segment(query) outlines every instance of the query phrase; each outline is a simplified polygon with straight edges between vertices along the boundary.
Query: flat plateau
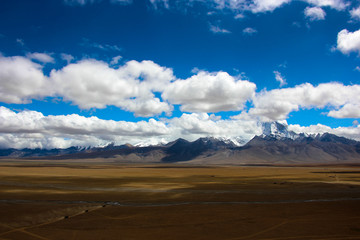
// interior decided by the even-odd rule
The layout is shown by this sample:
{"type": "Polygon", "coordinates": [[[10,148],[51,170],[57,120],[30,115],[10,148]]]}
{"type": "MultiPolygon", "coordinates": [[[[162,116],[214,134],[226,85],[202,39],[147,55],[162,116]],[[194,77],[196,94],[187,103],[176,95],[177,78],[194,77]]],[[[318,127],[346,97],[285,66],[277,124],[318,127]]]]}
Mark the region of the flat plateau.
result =
{"type": "Polygon", "coordinates": [[[299,166],[295,167],[279,166],[204,166],[173,164],[127,164],[94,162],[24,161],[1,161],[0,166],[0,240],[11,239],[44,239],[48,240],[73,239],[139,239],[143,240],[160,239],[208,239],[230,240],[243,239],[293,240],[304,239],[360,239],[360,166],[299,166]]]}

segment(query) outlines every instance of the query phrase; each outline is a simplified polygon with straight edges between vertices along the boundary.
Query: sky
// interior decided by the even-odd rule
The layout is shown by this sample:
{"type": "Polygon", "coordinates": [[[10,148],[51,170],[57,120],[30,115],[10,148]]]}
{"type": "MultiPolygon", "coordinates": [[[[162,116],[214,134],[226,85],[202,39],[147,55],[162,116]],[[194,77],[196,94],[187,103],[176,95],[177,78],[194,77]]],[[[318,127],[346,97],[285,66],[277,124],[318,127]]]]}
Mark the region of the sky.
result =
{"type": "Polygon", "coordinates": [[[0,148],[64,148],[72,146],[103,146],[109,143],[122,144],[126,143],[143,145],[165,143],[181,137],[191,141],[201,137],[230,138],[245,142],[262,133],[262,123],[278,121],[287,125],[290,130],[312,134],[328,132],[360,141],[360,2],[341,0],[107,0],[1,0],[0,5],[0,148]]]}

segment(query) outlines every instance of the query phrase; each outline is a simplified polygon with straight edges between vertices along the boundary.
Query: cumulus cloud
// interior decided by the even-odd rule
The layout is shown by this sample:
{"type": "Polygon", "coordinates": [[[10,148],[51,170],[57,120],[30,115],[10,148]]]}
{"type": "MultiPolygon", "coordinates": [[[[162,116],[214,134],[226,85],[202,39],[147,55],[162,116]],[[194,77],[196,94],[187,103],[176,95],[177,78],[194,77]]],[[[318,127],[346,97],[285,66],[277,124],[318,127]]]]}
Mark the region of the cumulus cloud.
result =
{"type": "Polygon", "coordinates": [[[311,21],[324,20],[326,15],[325,11],[322,8],[318,7],[306,7],[304,11],[305,17],[306,17],[311,21]]]}
{"type": "Polygon", "coordinates": [[[278,81],[280,85],[280,87],[281,87],[287,84],[286,80],[281,74],[279,71],[274,71],[273,74],[274,72],[276,81],[278,81]]]}
{"type": "Polygon", "coordinates": [[[291,2],[291,0],[255,0],[252,2],[254,3],[249,5],[249,9],[253,12],[256,13],[261,12],[274,11],[275,9],[280,7],[286,4],[291,2]]]}
{"type": "Polygon", "coordinates": [[[358,52],[360,55],[360,30],[358,30],[354,32],[350,32],[346,29],[344,29],[338,33],[337,40],[337,49],[343,53],[345,54],[349,54],[351,52],[358,52]]]}
{"type": "MultiPolygon", "coordinates": [[[[85,117],[74,114],[69,115],[45,116],[42,113],[34,111],[26,111],[16,112],[4,107],[0,107],[0,147],[3,148],[66,148],[72,146],[95,146],[104,145],[112,142],[118,145],[126,143],[144,145],[162,143],[166,143],[174,140],[180,137],[192,141],[200,137],[210,136],[214,137],[230,139],[237,143],[240,139],[246,142],[250,140],[256,135],[262,134],[262,124],[255,118],[248,114],[243,113],[232,119],[223,120],[217,116],[204,113],[183,114],[181,117],[170,119],[157,120],[151,119],[147,121],[131,122],[123,121],[103,120],[96,117],[85,117]]],[[[342,127],[333,129],[324,125],[319,124],[306,127],[295,125],[289,125],[289,129],[298,133],[303,132],[314,134],[329,132],[337,135],[360,140],[360,125],[355,125],[352,127],[342,127]]]]}
{"type": "Polygon", "coordinates": [[[119,104],[119,108],[120,107],[127,111],[133,112],[136,116],[149,117],[160,114],[164,112],[168,115],[171,115],[172,109],[173,111],[173,106],[172,106],[165,102],[160,101],[160,99],[155,97],[151,98],[140,98],[142,97],[135,99],[126,100],[121,104],[119,104]]]}
{"type": "Polygon", "coordinates": [[[358,103],[350,103],[346,104],[338,110],[331,110],[328,114],[328,116],[336,118],[360,118],[360,104],[358,103]]]}
{"type": "MultiPolygon", "coordinates": [[[[200,137],[211,136],[221,138],[232,139],[235,143],[240,138],[244,141],[248,141],[256,135],[262,134],[262,124],[256,119],[245,113],[241,114],[237,118],[224,120],[213,115],[209,115],[205,113],[200,113],[184,114],[180,117],[171,119],[158,121],[153,119],[147,121],[131,122],[123,121],[103,120],[96,117],[85,117],[74,114],[69,115],[45,116],[41,112],[31,111],[16,112],[4,107],[0,107],[0,148],[6,148],[10,147],[19,148],[66,148],[72,146],[98,146],[113,142],[117,145],[127,143],[145,145],[149,144],[166,143],[174,140],[180,137],[193,141],[200,137]]],[[[355,125],[352,127],[341,127],[333,129],[324,125],[319,124],[306,127],[295,125],[289,125],[289,129],[299,133],[303,132],[313,134],[329,132],[344,137],[360,140],[360,125],[355,125]]]]}
{"type": "Polygon", "coordinates": [[[53,93],[50,86],[49,82],[46,76],[44,76],[41,65],[33,62],[27,58],[18,56],[14,57],[8,57],[0,56],[0,101],[8,103],[27,103],[31,101],[31,99],[36,99],[40,98],[44,96],[51,96],[53,93]]]}
{"type": "Polygon", "coordinates": [[[135,143],[145,138],[158,137],[168,134],[169,130],[164,123],[151,119],[147,121],[134,122],[103,120],[96,117],[91,117],[87,118],[76,114],[69,115],[45,116],[42,113],[34,111],[24,111],[17,113],[5,107],[0,107],[0,147],[14,147],[19,148],[26,147],[59,148],[68,147],[74,145],[89,146],[87,145],[95,146],[112,142],[120,144],[128,142],[135,143]],[[9,141],[7,144],[5,140],[9,141]]]}
{"type": "Polygon", "coordinates": [[[36,52],[34,53],[28,53],[27,52],[26,57],[30,59],[35,60],[42,63],[54,63],[55,61],[55,59],[50,55],[46,53],[40,53],[36,52]]]}
{"type": "Polygon", "coordinates": [[[354,8],[350,10],[350,15],[353,20],[359,21],[360,19],[360,7],[356,8],[354,8]]]}
{"type": "Polygon", "coordinates": [[[243,34],[248,35],[252,35],[258,32],[256,29],[250,27],[246,27],[248,28],[243,29],[243,34]]]}
{"type": "Polygon", "coordinates": [[[174,77],[171,69],[164,68],[151,61],[144,61],[140,62],[134,61],[130,61],[117,69],[111,68],[107,63],[91,59],[87,59],[74,64],[70,64],[59,70],[53,70],[50,75],[51,79],[57,87],[57,93],[65,98],[64,99],[70,101],[84,109],[95,108],[104,108],[108,105],[113,105],[132,112],[139,116],[150,116],[171,111],[171,107],[166,103],[161,101],[155,97],[153,92],[161,92],[167,86],[174,77]]]}
{"type": "Polygon", "coordinates": [[[214,112],[235,110],[239,110],[243,108],[245,103],[255,94],[256,85],[248,81],[242,80],[232,76],[225,72],[219,72],[211,73],[204,71],[200,71],[196,75],[184,80],[178,80],[170,84],[165,90],[162,95],[163,99],[167,100],[173,104],[181,104],[181,111],[196,112],[214,112]]]}
{"type": "MultiPolygon", "coordinates": [[[[29,102],[33,99],[40,99],[44,97],[60,97],[64,100],[68,101],[82,109],[89,109],[94,108],[101,109],[111,105],[133,113],[137,116],[148,117],[164,113],[171,114],[173,108],[172,104],[180,104],[183,111],[208,112],[215,112],[242,109],[245,102],[254,96],[256,85],[248,81],[241,80],[240,77],[234,77],[225,72],[210,73],[200,70],[193,76],[185,80],[177,79],[173,74],[172,69],[160,66],[152,61],[130,61],[118,67],[112,66],[105,62],[92,59],[85,59],[74,63],[70,63],[62,68],[51,70],[49,76],[45,76],[41,65],[36,63],[25,57],[8,57],[0,56],[0,94],[0,101],[8,103],[24,103],[29,102]],[[158,97],[161,93],[162,98],[158,97]]],[[[121,58],[115,58],[112,62],[117,61],[121,58]]],[[[68,60],[73,58],[64,55],[68,60]]]]}
{"type": "MultiPolygon", "coordinates": [[[[291,0],[256,0],[252,1],[238,0],[213,0],[207,2],[210,6],[214,4],[217,9],[229,9],[235,11],[233,12],[244,11],[250,11],[254,13],[273,11],[277,8],[278,8],[286,4],[291,2],[291,0]]],[[[238,15],[241,16],[243,15],[238,15]]]]}
{"type": "MultiPolygon", "coordinates": [[[[147,117],[163,113],[164,112],[168,113],[172,111],[172,106],[156,97],[155,92],[163,92],[166,87],[175,78],[171,69],[160,66],[151,61],[130,61],[116,69],[111,67],[107,63],[91,59],[86,59],[75,63],[71,63],[60,69],[53,69],[50,73],[49,77],[44,75],[43,70],[43,66],[30,60],[36,58],[42,61],[51,61],[44,54],[33,54],[26,57],[28,58],[18,56],[12,57],[8,57],[0,56],[0,101],[8,103],[27,103],[34,99],[40,99],[44,97],[55,96],[62,97],[64,100],[69,101],[83,109],[98,108],[104,108],[109,105],[113,105],[125,110],[133,112],[138,116],[143,116],[147,117]]],[[[73,58],[66,58],[70,60],[73,58]]]]}
{"type": "Polygon", "coordinates": [[[301,108],[321,108],[330,107],[335,108],[328,113],[328,116],[340,118],[347,118],[357,116],[360,110],[359,108],[351,115],[348,111],[350,110],[354,111],[360,105],[356,104],[360,102],[360,85],[353,85],[345,86],[339,83],[329,83],[321,84],[316,87],[306,82],[305,84],[299,85],[292,88],[276,89],[269,91],[262,91],[253,99],[254,107],[248,111],[250,114],[261,117],[265,121],[283,120],[287,118],[290,112],[297,111],[301,108]]]}
{"type": "Polygon", "coordinates": [[[245,15],[241,13],[239,13],[235,15],[234,18],[235,19],[244,19],[245,17],[245,15]]]}
{"type": "Polygon", "coordinates": [[[0,147],[4,148],[9,147],[22,148],[26,147],[35,148],[64,148],[72,146],[95,146],[102,145],[112,142],[119,144],[129,143],[134,144],[155,144],[161,142],[166,143],[174,140],[180,137],[190,140],[194,140],[200,137],[208,136],[234,138],[241,137],[247,141],[256,135],[261,133],[261,125],[253,119],[241,120],[222,120],[213,115],[209,115],[205,113],[184,114],[180,117],[167,120],[159,121],[152,119],[145,121],[134,122],[103,120],[96,117],[85,117],[74,114],[69,115],[45,116],[41,112],[31,111],[16,112],[4,107],[0,107],[0,147]]]}
{"type": "Polygon", "coordinates": [[[195,140],[200,137],[208,136],[230,138],[238,138],[240,137],[245,140],[248,141],[256,135],[260,135],[262,132],[261,124],[253,118],[243,119],[232,119],[222,120],[213,115],[211,115],[204,113],[193,113],[191,114],[184,114],[179,118],[173,118],[169,123],[169,129],[170,127],[175,138],[182,137],[191,140],[195,140]]]}

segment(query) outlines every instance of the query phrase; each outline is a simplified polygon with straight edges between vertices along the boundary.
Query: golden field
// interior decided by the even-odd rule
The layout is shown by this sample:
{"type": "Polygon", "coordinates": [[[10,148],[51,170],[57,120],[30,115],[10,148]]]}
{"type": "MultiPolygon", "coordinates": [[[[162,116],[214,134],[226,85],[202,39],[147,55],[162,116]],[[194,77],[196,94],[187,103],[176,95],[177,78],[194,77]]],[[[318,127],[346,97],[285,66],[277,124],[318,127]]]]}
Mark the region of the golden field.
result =
{"type": "Polygon", "coordinates": [[[360,239],[360,166],[314,166],[310,167],[252,166],[200,166],[171,164],[167,165],[135,164],[130,165],[97,163],[79,163],[48,161],[26,161],[20,162],[2,161],[0,165],[0,240],[11,239],[45,239],[49,240],[68,239],[195,239],[218,239],[225,240],[248,239],[290,240],[305,239],[360,239]]]}

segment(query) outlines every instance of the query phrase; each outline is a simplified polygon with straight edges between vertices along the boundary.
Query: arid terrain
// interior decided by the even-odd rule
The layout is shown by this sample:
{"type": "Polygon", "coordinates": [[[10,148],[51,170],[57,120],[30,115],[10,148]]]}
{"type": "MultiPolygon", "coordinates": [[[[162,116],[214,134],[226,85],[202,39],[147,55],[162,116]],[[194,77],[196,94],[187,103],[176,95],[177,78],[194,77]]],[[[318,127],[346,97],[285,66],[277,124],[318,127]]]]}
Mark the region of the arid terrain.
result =
{"type": "Polygon", "coordinates": [[[309,239],[360,239],[360,166],[299,166],[295,167],[277,166],[204,166],[169,164],[134,164],[130,165],[94,162],[24,161],[3,160],[0,164],[0,240],[11,239],[42,239],[46,240],[75,239],[163,239],[219,239],[223,240],[250,239],[286,240],[309,239]]]}

